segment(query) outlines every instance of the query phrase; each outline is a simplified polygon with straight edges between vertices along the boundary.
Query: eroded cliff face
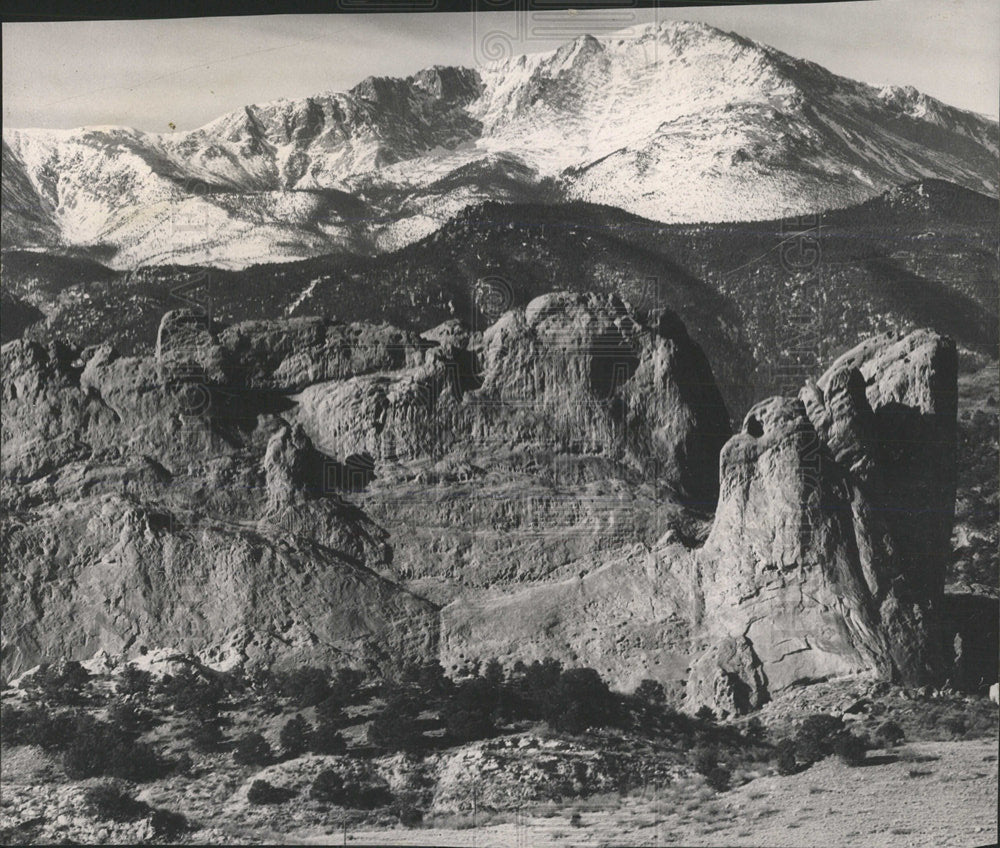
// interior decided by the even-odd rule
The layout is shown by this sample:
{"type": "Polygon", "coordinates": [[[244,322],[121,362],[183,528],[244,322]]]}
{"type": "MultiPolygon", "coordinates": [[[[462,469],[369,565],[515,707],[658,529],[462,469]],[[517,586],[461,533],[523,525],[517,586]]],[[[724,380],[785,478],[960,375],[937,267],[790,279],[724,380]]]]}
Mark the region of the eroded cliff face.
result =
{"type": "Polygon", "coordinates": [[[162,321],[153,358],[123,358],[107,346],[82,350],[17,341],[3,347],[3,470],[5,582],[4,669],[9,675],[43,659],[171,646],[250,662],[359,661],[381,657],[424,659],[437,655],[438,608],[401,584],[450,599],[473,587],[539,580],[588,553],[614,551],[638,538],[656,539],[665,520],[698,535],[703,519],[689,516],[681,501],[714,501],[716,453],[729,433],[728,417],[703,355],[669,314],[643,318],[614,296],[554,294],[507,314],[482,334],[447,326],[420,337],[385,325],[339,324],[309,318],[216,327],[195,312],[170,312],[162,321]]]}
{"type": "Polygon", "coordinates": [[[375,473],[355,500],[382,525],[392,528],[396,573],[439,601],[447,601],[469,589],[539,580],[596,551],[611,555],[636,540],[651,544],[675,521],[696,536],[698,519],[681,505],[709,515],[717,497],[717,453],[731,431],[728,415],[706,358],[672,313],[641,317],[615,295],[553,293],[504,314],[482,333],[471,333],[451,323],[424,334],[424,341],[438,345],[408,367],[315,384],[298,393],[291,414],[323,452],[340,457],[370,457],[375,473]]]}
{"type": "MultiPolygon", "coordinates": [[[[392,560],[386,532],[325,484],[326,466],[303,432],[276,414],[286,403],[277,395],[222,382],[227,351],[189,345],[209,330],[173,314],[164,323],[185,325],[174,337],[189,347],[163,343],[158,359],[122,358],[106,347],[77,352],[57,343],[47,348],[19,340],[3,346],[3,543],[4,573],[3,671],[8,676],[47,658],[87,658],[100,649],[116,654],[163,646],[199,652],[216,660],[282,663],[317,661],[376,662],[383,657],[422,659],[436,654],[438,628],[436,607],[383,576],[392,560]]],[[[285,359],[273,356],[270,378],[285,359]]]]}
{"type": "Polygon", "coordinates": [[[481,333],[450,322],[419,336],[387,326],[300,319],[216,327],[195,313],[165,315],[153,358],[126,358],[105,346],[80,350],[15,340],[3,347],[4,673],[10,675],[42,660],[165,647],[195,651],[210,660],[271,663],[382,663],[438,657],[449,671],[473,659],[527,660],[548,655],[597,669],[614,685],[628,689],[647,676],[662,681],[677,701],[743,713],[797,682],[868,670],[905,681],[930,681],[946,667],[940,623],[954,494],[956,357],[952,342],[928,331],[869,340],[846,354],[795,398],[771,398],[751,408],[735,436],[705,356],[671,313],[640,314],[613,295],[554,293],[506,313],[481,333]]]}
{"type": "Polygon", "coordinates": [[[625,689],[645,676],[661,681],[692,710],[706,704],[722,714],[747,713],[790,685],[872,670],[886,677],[920,684],[941,678],[948,663],[941,626],[943,583],[954,494],[956,356],[951,340],[921,330],[907,336],[872,339],[841,357],[818,382],[805,385],[797,398],[771,398],[755,405],[719,454],[719,508],[701,547],[670,529],[654,544],[603,556],[596,570],[583,558],[579,576],[568,567],[562,581],[532,585],[512,594],[454,601],[442,610],[441,657],[455,665],[470,656],[554,655],[569,664],[590,665],[625,689]]]}

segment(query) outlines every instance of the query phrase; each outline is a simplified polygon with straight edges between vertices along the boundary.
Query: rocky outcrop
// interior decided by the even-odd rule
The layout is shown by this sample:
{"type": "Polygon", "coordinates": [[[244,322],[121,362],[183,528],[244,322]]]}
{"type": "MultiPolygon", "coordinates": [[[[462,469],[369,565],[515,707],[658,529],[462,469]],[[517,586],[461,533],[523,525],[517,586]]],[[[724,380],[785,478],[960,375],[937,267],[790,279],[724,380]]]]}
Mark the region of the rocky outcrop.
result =
{"type": "Polygon", "coordinates": [[[652,545],[597,553],[561,568],[558,580],[535,582],[515,592],[456,599],[442,609],[441,657],[449,668],[473,657],[528,658],[553,655],[567,664],[592,665],[615,685],[627,689],[646,676],[660,681],[671,694],[681,691],[688,710],[707,705],[722,715],[749,712],[790,686],[865,671],[912,684],[968,677],[975,659],[965,646],[961,656],[943,644],[953,637],[940,587],[947,554],[949,492],[954,480],[955,356],[951,341],[931,333],[917,332],[905,337],[872,339],[844,356],[817,382],[807,384],[796,398],[771,398],[755,405],[719,454],[719,506],[701,547],[676,518],[661,520],[662,537],[652,545]],[[940,511],[928,523],[920,504],[937,504],[940,511]],[[907,478],[922,493],[905,495],[907,478]]]}
{"type": "Polygon", "coordinates": [[[796,683],[866,670],[910,683],[971,676],[978,667],[968,648],[943,650],[944,635],[973,638],[944,606],[943,583],[955,489],[955,350],[950,341],[930,332],[870,340],[845,354],[795,398],[770,398],[751,408],[735,436],[706,359],[671,312],[640,314],[614,295],[554,293],[507,312],[482,333],[452,321],[418,336],[388,326],[300,319],[218,327],[192,311],[165,316],[154,357],[123,357],[107,346],[80,350],[19,340],[3,346],[3,537],[4,572],[3,669],[9,675],[44,660],[167,647],[230,662],[391,662],[439,657],[447,669],[494,656],[509,662],[553,655],[568,665],[590,665],[622,689],[654,677],[692,710],[706,703],[721,713],[744,713],[796,683]]]}
{"type": "Polygon", "coordinates": [[[440,352],[409,368],[313,385],[298,394],[296,416],[318,446],[330,453],[367,453],[380,460],[439,457],[462,444],[474,456],[513,445],[530,446],[557,453],[598,454],[627,463],[689,499],[712,504],[717,488],[716,457],[730,431],[729,418],[706,359],[677,318],[666,311],[645,323],[618,296],[561,292],[538,297],[522,309],[510,310],[475,340],[443,325],[427,337],[442,340],[440,352]]]}
{"type": "Polygon", "coordinates": [[[905,337],[870,339],[838,359],[816,384],[808,384],[796,399],[772,398],[749,410],[740,432],[727,443],[720,458],[721,491],[715,522],[704,546],[696,555],[703,606],[700,612],[703,652],[695,662],[687,685],[689,706],[704,703],[733,711],[733,695],[741,692],[750,706],[795,683],[867,670],[912,683],[930,681],[944,673],[939,626],[955,481],[956,354],[951,340],[921,330],[905,337]],[[739,662],[715,660],[712,656],[732,656],[733,643],[739,645],[739,662]]]}
{"type": "Polygon", "coordinates": [[[544,577],[585,551],[615,548],[635,537],[656,538],[663,497],[713,498],[715,453],[728,433],[728,418],[703,356],[677,321],[664,314],[644,321],[617,297],[559,294],[539,298],[480,335],[453,324],[419,336],[387,326],[303,319],[218,326],[195,310],[175,310],[163,316],[153,357],[123,357],[107,346],[80,350],[19,340],[3,347],[4,553],[17,569],[5,571],[4,671],[12,674],[40,660],[161,647],[261,662],[327,661],[375,657],[424,659],[437,653],[438,621],[435,606],[403,589],[399,580],[446,580],[448,598],[466,584],[510,583],[544,577]]]}
{"type": "Polygon", "coordinates": [[[89,657],[101,649],[117,656],[164,645],[201,653],[211,659],[283,665],[300,662],[360,663],[381,655],[418,658],[434,654],[437,635],[437,609],[369,570],[347,553],[288,533],[193,515],[167,513],[111,495],[61,503],[9,517],[3,532],[4,561],[16,564],[16,579],[5,579],[4,666],[12,673],[51,657],[89,657]]]}
{"type": "Polygon", "coordinates": [[[508,667],[518,660],[526,662],[551,656],[568,666],[589,666],[624,690],[634,689],[645,677],[662,681],[675,697],[688,668],[694,596],[688,571],[675,567],[677,559],[640,545],[632,545],[604,564],[585,572],[504,594],[493,593],[454,601],[441,610],[441,663],[447,671],[455,671],[478,657],[496,657],[508,667]]]}
{"type": "Polygon", "coordinates": [[[46,347],[21,340],[3,346],[3,552],[4,570],[3,672],[9,676],[44,659],[85,658],[100,650],[127,655],[144,647],[169,647],[242,662],[355,662],[427,658],[437,653],[437,609],[387,578],[393,556],[384,531],[339,495],[324,458],[301,429],[280,418],[281,396],[263,391],[233,391],[227,348],[216,344],[216,333],[194,316],[172,314],[163,321],[156,358],[126,358],[105,347],[78,351],[57,343],[46,347]]]}

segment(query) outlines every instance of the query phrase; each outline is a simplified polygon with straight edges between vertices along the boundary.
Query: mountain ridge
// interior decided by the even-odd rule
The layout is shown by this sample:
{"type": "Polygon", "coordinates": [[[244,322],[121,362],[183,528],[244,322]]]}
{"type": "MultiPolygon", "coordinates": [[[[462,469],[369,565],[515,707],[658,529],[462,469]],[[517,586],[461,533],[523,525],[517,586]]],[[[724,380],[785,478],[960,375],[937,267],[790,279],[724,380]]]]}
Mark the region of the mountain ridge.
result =
{"type": "Polygon", "coordinates": [[[266,259],[294,259],[332,252],[377,254],[420,239],[463,208],[485,200],[582,200],[610,205],[661,222],[755,220],[858,203],[899,182],[938,177],[991,194],[997,193],[998,124],[907,88],[869,86],[708,25],[671,22],[626,39],[579,37],[550,52],[510,58],[480,69],[434,66],[405,78],[369,77],[347,91],[245,106],[184,134],[143,133],[133,129],[4,130],[4,159],[19,183],[30,186],[20,207],[5,196],[6,247],[80,247],[118,267],[175,262],[238,268],[266,259]]]}

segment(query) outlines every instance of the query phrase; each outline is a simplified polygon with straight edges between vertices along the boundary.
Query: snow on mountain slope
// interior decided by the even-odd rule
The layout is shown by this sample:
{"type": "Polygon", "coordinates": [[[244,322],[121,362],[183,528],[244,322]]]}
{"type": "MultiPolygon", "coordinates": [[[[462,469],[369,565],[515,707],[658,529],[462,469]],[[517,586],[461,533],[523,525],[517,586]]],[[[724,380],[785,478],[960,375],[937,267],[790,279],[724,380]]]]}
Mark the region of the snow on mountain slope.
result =
{"type": "Polygon", "coordinates": [[[425,236],[466,206],[486,200],[553,201],[576,198],[608,204],[660,221],[750,220],[847,205],[903,182],[932,177],[997,194],[998,125],[983,117],[948,106],[910,88],[877,88],[832,74],[819,66],[701,23],[666,22],[627,39],[581,37],[549,53],[515,57],[481,70],[433,67],[405,79],[370,78],[346,92],[246,107],[187,133],[149,134],[127,129],[4,130],[4,168],[17,182],[4,196],[5,246],[88,247],[116,268],[145,263],[207,263],[233,267],[339,251],[371,253],[389,250],[425,236]]]}

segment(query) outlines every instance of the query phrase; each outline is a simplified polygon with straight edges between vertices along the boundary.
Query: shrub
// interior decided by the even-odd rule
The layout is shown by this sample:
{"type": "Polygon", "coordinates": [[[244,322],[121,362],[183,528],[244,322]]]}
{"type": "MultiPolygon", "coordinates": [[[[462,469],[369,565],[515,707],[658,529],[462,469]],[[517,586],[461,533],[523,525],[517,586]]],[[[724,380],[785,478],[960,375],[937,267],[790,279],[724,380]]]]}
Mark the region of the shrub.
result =
{"type": "Polygon", "coordinates": [[[341,775],[331,768],[322,772],[315,778],[310,789],[310,797],[315,800],[327,803],[340,803],[343,797],[344,781],[341,775]]]}
{"type": "Polygon", "coordinates": [[[283,803],[291,797],[289,790],[276,787],[264,780],[255,780],[250,787],[247,793],[247,799],[250,804],[258,805],[279,804],[283,803]]]}
{"type": "Polygon", "coordinates": [[[695,718],[701,721],[708,722],[714,722],[716,718],[714,711],[706,705],[702,705],[695,714],[695,718]]]}
{"type": "Polygon", "coordinates": [[[63,704],[76,704],[81,702],[82,690],[89,681],[90,675],[78,661],[66,661],[51,665],[43,664],[25,683],[30,694],[38,696],[48,701],[63,704]]]}
{"type": "Polygon", "coordinates": [[[316,715],[317,719],[328,724],[342,724],[346,722],[347,716],[343,708],[344,704],[341,700],[339,695],[333,695],[316,704],[316,715]]]}
{"type": "Polygon", "coordinates": [[[513,671],[517,675],[516,688],[520,697],[518,707],[519,717],[534,719],[546,718],[547,709],[553,693],[559,682],[562,672],[561,662],[547,656],[543,661],[534,660],[528,667],[519,662],[515,664],[513,671]]]}
{"type": "Polygon", "coordinates": [[[489,738],[496,733],[496,728],[487,706],[468,709],[461,708],[448,712],[446,719],[446,729],[449,739],[458,744],[489,738]]]}
{"type": "Polygon", "coordinates": [[[0,708],[0,738],[4,743],[14,745],[40,745],[46,735],[41,726],[48,722],[48,715],[42,708],[35,706],[22,709],[4,703],[0,708]]]}
{"type": "Polygon", "coordinates": [[[367,736],[369,743],[386,749],[398,751],[419,749],[424,743],[423,735],[418,723],[419,706],[412,698],[398,693],[388,701],[384,710],[376,716],[369,726],[367,736]]]}
{"type": "Polygon", "coordinates": [[[128,702],[116,702],[108,708],[108,722],[125,733],[137,735],[150,728],[154,722],[153,715],[148,711],[128,702]]]}
{"type": "Polygon", "coordinates": [[[155,809],[150,818],[150,823],[155,836],[168,840],[173,840],[188,829],[188,823],[186,818],[183,814],[163,809],[155,809]]]}
{"type": "Polygon", "coordinates": [[[483,678],[473,678],[461,682],[453,690],[444,708],[444,716],[446,728],[449,738],[456,742],[461,743],[490,737],[496,732],[492,714],[495,704],[496,690],[483,678]]]}
{"type": "Polygon", "coordinates": [[[371,809],[391,803],[392,797],[387,785],[383,781],[377,780],[365,775],[350,775],[346,777],[331,769],[320,773],[314,781],[310,790],[310,797],[317,801],[355,809],[371,809]]]}
{"type": "Polygon", "coordinates": [[[546,706],[545,719],[553,728],[571,733],[579,733],[590,727],[603,727],[612,724],[616,717],[616,702],[606,683],[593,668],[572,668],[562,672],[546,706]]]}
{"type": "Polygon", "coordinates": [[[335,726],[326,722],[320,722],[310,735],[309,740],[309,750],[316,754],[331,755],[346,753],[347,745],[343,736],[335,726]]]}
{"type": "Polygon", "coordinates": [[[944,724],[946,729],[955,736],[963,736],[968,730],[968,722],[964,717],[958,716],[951,716],[945,719],[944,724]]]}
{"type": "MultiPolygon", "coordinates": [[[[505,679],[505,672],[502,664],[497,658],[491,658],[487,663],[483,670],[482,677],[491,688],[498,689],[504,685],[505,679]]],[[[441,669],[441,678],[444,678],[443,670],[438,663],[438,669],[441,669]]]]}
{"type": "Polygon", "coordinates": [[[860,765],[865,761],[867,745],[865,740],[849,732],[843,732],[836,737],[833,743],[833,750],[843,763],[853,767],[860,765]]]}
{"type": "Polygon", "coordinates": [[[190,725],[187,729],[187,736],[196,750],[203,753],[210,753],[220,751],[226,739],[219,721],[208,720],[190,725]]]}
{"type": "Polygon", "coordinates": [[[718,756],[716,750],[712,748],[698,747],[692,753],[692,761],[695,769],[700,775],[708,776],[712,771],[718,767],[718,756]]]}
{"type": "Polygon", "coordinates": [[[3,705],[0,709],[2,720],[2,738],[5,743],[16,745],[37,745],[51,751],[64,749],[75,737],[78,716],[70,712],[64,712],[53,715],[47,710],[37,705],[32,705],[23,710],[9,705],[3,705]]]}
{"type": "Polygon", "coordinates": [[[165,760],[149,744],[141,743],[123,742],[112,748],[109,752],[106,773],[119,778],[136,782],[144,782],[158,779],[167,775],[172,771],[172,764],[165,760]]]}
{"type": "Polygon", "coordinates": [[[165,676],[160,684],[159,691],[172,705],[175,713],[191,713],[202,718],[215,718],[225,693],[221,684],[216,679],[208,680],[192,669],[187,667],[175,676],[165,676]]]}
{"type": "Polygon", "coordinates": [[[234,762],[245,765],[267,765],[273,758],[273,753],[270,745],[260,733],[253,732],[245,735],[238,741],[233,753],[234,762]]]}
{"type": "Polygon", "coordinates": [[[636,689],[634,695],[640,702],[657,705],[666,703],[666,695],[662,684],[657,681],[649,679],[643,679],[636,689]]]}
{"type": "Polygon", "coordinates": [[[449,688],[450,682],[439,662],[435,660],[418,665],[412,664],[406,667],[400,677],[401,681],[405,683],[414,684],[425,698],[431,698],[443,695],[449,688]]]}
{"type": "Polygon", "coordinates": [[[278,684],[281,695],[289,699],[296,707],[305,708],[315,706],[332,695],[328,671],[319,668],[310,666],[304,666],[278,676],[278,684]]]}
{"type": "Polygon", "coordinates": [[[709,771],[705,778],[708,785],[717,791],[725,791],[730,787],[731,774],[730,770],[720,765],[717,765],[709,771]]]}
{"type": "Polygon", "coordinates": [[[758,717],[754,716],[748,721],[744,730],[744,735],[747,740],[754,744],[759,744],[764,741],[766,734],[766,729],[761,721],[758,717]]]}
{"type": "Polygon", "coordinates": [[[903,730],[898,723],[892,720],[887,720],[880,725],[875,732],[875,739],[880,746],[884,748],[890,748],[894,747],[904,740],[905,735],[903,730]]]}
{"type": "Polygon", "coordinates": [[[135,798],[122,786],[114,781],[90,787],[84,792],[84,802],[86,806],[97,818],[119,822],[126,822],[133,821],[143,818],[149,814],[150,808],[146,803],[135,798]]]}
{"type": "Polygon", "coordinates": [[[791,740],[787,739],[783,739],[776,745],[776,764],[779,774],[784,775],[792,775],[797,773],[799,769],[795,754],[796,748],[795,743],[791,740]]]}
{"type": "Polygon", "coordinates": [[[292,758],[297,757],[306,752],[309,746],[312,729],[308,722],[301,715],[297,715],[287,721],[280,733],[280,742],[287,755],[292,758]]]}
{"type": "Polygon", "coordinates": [[[149,745],[136,742],[115,728],[99,722],[83,719],[76,723],[75,736],[65,749],[63,756],[63,767],[69,779],[81,779],[107,774],[121,779],[139,782],[157,779],[169,773],[171,767],[149,745]]]}
{"type": "Polygon", "coordinates": [[[387,785],[368,781],[355,783],[350,781],[345,783],[345,805],[355,809],[368,810],[387,805],[392,802],[392,796],[387,785]]]}
{"type": "Polygon", "coordinates": [[[795,738],[797,758],[804,763],[809,764],[816,762],[833,753],[833,746],[837,736],[844,728],[843,720],[836,716],[825,714],[814,714],[805,718],[795,738]]]}
{"type": "Polygon", "coordinates": [[[396,815],[400,823],[405,827],[418,827],[422,822],[424,817],[423,811],[416,807],[409,805],[400,805],[396,811],[396,815]]]}
{"type": "Polygon", "coordinates": [[[126,696],[144,697],[148,696],[152,689],[152,675],[146,671],[129,664],[121,673],[116,682],[116,690],[119,695],[126,696]]]}

